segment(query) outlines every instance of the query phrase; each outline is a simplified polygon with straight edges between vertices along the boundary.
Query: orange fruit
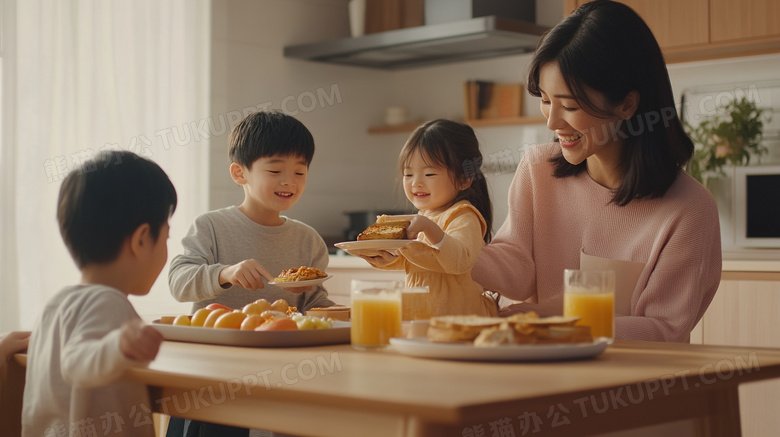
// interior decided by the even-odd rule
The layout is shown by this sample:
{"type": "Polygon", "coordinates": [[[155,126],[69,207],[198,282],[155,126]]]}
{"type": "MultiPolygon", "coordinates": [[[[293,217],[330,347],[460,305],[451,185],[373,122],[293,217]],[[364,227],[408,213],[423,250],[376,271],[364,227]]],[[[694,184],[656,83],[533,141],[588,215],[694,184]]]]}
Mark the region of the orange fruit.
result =
{"type": "Polygon", "coordinates": [[[259,305],[261,309],[261,314],[263,310],[264,311],[271,310],[271,303],[270,303],[265,299],[261,298],[253,302],[255,304],[259,305]]]}
{"type": "Polygon", "coordinates": [[[214,328],[236,329],[240,329],[242,323],[247,316],[247,315],[239,311],[240,312],[227,312],[223,314],[218,318],[214,324],[214,328]]]}
{"type": "Polygon", "coordinates": [[[271,305],[271,309],[276,311],[285,312],[286,312],[289,307],[289,305],[287,301],[283,299],[279,299],[272,303],[271,305]]]}
{"type": "MultiPolygon", "coordinates": [[[[254,302],[246,305],[242,308],[242,312],[248,315],[258,315],[267,310],[263,305],[254,302]]],[[[270,308],[270,305],[267,307],[270,308]]]]}
{"type": "Polygon", "coordinates": [[[206,328],[214,327],[215,323],[220,316],[224,314],[228,313],[228,311],[223,309],[216,309],[211,311],[211,313],[207,317],[202,327],[208,327],[206,328]]]}
{"type": "Polygon", "coordinates": [[[294,330],[298,330],[297,323],[291,319],[287,318],[282,318],[267,322],[254,329],[257,331],[275,331],[294,330]]]}
{"type": "Polygon", "coordinates": [[[241,324],[240,329],[243,330],[253,330],[262,324],[266,321],[263,317],[258,314],[253,314],[246,317],[241,324]]]}
{"type": "Polygon", "coordinates": [[[203,327],[207,317],[213,310],[205,308],[201,308],[196,311],[193,315],[190,321],[191,326],[199,327],[203,327]]]}
{"type": "Polygon", "coordinates": [[[174,325],[187,326],[191,326],[191,322],[189,316],[190,315],[178,315],[174,320],[172,324],[174,325]]]}

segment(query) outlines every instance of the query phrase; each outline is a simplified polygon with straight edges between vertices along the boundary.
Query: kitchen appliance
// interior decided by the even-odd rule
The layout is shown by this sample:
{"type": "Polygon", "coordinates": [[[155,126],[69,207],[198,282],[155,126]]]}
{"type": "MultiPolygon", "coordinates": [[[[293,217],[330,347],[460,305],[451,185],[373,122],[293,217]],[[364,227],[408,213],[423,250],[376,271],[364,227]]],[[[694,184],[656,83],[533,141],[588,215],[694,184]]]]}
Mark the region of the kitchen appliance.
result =
{"type": "Polygon", "coordinates": [[[425,1],[426,25],[405,28],[369,34],[355,38],[343,38],[334,40],[286,46],[284,50],[284,57],[384,69],[398,69],[449,62],[454,62],[529,52],[535,49],[540,35],[549,28],[535,24],[535,2],[531,0],[453,0],[439,1],[425,1]]]}
{"type": "Polygon", "coordinates": [[[780,164],[770,166],[758,166],[736,167],[734,174],[734,212],[735,222],[734,233],[736,246],[742,248],[780,248],[780,164]]]}

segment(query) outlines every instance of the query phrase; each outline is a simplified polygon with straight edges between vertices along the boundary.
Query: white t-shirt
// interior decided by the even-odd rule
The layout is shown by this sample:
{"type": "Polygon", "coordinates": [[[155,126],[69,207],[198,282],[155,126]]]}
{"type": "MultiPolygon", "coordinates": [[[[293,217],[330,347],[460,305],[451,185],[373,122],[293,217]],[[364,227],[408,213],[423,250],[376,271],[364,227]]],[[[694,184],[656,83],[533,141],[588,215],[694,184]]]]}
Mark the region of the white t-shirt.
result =
{"type": "Polygon", "coordinates": [[[155,436],[147,387],[141,384],[117,380],[129,367],[148,364],[127,359],[119,348],[119,329],[125,322],[139,317],[125,294],[113,288],[101,285],[78,285],[64,288],[48,302],[35,326],[29,343],[22,417],[22,437],[99,436],[155,436]]]}

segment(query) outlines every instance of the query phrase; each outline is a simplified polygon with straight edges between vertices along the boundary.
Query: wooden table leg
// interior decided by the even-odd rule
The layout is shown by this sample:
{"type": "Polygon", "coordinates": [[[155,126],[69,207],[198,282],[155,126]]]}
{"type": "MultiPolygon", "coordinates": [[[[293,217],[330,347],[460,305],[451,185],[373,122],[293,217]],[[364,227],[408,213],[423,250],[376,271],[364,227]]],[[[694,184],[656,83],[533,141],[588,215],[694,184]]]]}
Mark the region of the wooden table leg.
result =
{"type": "Polygon", "coordinates": [[[741,427],[738,385],[734,385],[713,393],[709,396],[707,415],[701,419],[701,434],[706,436],[719,437],[737,437],[741,436],[741,427]]]}
{"type": "Polygon", "coordinates": [[[2,424],[2,434],[5,436],[17,436],[21,435],[21,417],[23,401],[23,396],[25,380],[25,367],[22,366],[12,357],[0,371],[0,424],[2,424]]]}

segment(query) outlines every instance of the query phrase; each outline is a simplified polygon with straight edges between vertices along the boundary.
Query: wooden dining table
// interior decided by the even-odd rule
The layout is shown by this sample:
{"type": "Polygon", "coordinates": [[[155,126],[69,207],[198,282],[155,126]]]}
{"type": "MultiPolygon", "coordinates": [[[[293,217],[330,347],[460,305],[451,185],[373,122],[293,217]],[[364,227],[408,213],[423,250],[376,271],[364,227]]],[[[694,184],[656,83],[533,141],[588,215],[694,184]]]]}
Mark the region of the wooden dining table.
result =
{"type": "Polygon", "coordinates": [[[153,411],[169,415],[299,435],[326,436],[573,436],[629,429],[673,421],[692,420],[697,435],[741,436],[738,384],[780,377],[780,350],[667,343],[617,341],[596,357],[581,360],[526,362],[483,362],[430,359],[406,356],[391,348],[379,351],[359,351],[347,344],[289,348],[238,347],[165,341],[156,359],[147,366],[128,370],[122,378],[149,386],[153,411]]]}

